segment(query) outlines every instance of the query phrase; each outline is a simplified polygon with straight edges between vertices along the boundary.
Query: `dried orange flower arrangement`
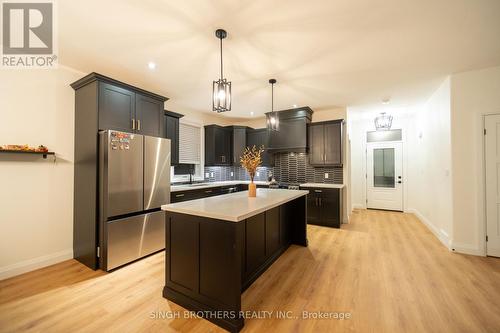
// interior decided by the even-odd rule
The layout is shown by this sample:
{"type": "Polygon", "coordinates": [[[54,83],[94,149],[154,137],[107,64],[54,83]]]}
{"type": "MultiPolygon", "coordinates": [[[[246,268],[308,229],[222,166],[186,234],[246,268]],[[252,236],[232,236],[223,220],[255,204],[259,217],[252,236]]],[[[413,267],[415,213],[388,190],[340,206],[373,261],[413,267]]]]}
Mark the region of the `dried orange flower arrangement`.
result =
{"type": "Polygon", "coordinates": [[[262,161],[261,155],[265,148],[262,146],[258,148],[254,145],[253,147],[246,147],[244,152],[240,159],[241,166],[248,172],[251,179],[251,183],[249,185],[249,197],[256,197],[256,186],[254,182],[253,183],[257,168],[261,165],[262,161]]]}

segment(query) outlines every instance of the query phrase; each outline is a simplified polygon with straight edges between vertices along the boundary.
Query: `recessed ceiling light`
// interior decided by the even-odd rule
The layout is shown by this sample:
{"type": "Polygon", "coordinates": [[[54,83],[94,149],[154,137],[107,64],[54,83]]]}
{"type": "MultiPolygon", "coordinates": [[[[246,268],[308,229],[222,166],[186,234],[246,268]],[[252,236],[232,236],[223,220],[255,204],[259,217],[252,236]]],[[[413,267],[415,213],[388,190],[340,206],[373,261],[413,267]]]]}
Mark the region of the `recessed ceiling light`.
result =
{"type": "Polygon", "coordinates": [[[156,67],[156,63],[152,62],[149,62],[148,64],[148,68],[152,70],[154,70],[156,67]]]}
{"type": "Polygon", "coordinates": [[[297,104],[293,104],[292,106],[293,108],[297,108],[297,104]]]}
{"type": "Polygon", "coordinates": [[[390,102],[390,97],[387,97],[382,99],[382,104],[389,104],[390,102]]]}
{"type": "Polygon", "coordinates": [[[254,114],[253,110],[251,113],[250,111],[250,115],[253,116],[254,114]]]}

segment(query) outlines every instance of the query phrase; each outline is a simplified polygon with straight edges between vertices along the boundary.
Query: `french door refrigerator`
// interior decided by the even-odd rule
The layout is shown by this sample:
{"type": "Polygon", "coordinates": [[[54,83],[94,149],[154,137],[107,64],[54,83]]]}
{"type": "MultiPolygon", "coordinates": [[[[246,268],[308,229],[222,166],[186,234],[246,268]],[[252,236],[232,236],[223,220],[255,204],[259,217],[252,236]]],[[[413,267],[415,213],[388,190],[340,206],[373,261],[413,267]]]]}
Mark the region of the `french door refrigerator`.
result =
{"type": "Polygon", "coordinates": [[[100,268],[108,271],[165,248],[165,213],[159,207],[170,202],[170,165],[171,153],[170,140],[166,139],[110,130],[99,132],[100,151],[99,168],[99,251],[98,255],[100,268]]]}

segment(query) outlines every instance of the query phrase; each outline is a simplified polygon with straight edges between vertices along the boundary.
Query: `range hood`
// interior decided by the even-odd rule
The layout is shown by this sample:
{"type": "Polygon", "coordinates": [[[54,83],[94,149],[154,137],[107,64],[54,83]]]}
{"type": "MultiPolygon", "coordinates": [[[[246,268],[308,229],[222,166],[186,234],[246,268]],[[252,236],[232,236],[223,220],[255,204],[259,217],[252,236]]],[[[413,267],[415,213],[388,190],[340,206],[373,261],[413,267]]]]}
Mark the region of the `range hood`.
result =
{"type": "MultiPolygon", "coordinates": [[[[306,106],[297,108],[279,111],[277,112],[279,120],[279,131],[274,131],[268,127],[269,142],[267,150],[272,153],[291,152],[304,153],[308,151],[308,124],[311,123],[313,111],[310,107],[306,106]]],[[[268,116],[269,112],[265,114],[268,116]]]]}

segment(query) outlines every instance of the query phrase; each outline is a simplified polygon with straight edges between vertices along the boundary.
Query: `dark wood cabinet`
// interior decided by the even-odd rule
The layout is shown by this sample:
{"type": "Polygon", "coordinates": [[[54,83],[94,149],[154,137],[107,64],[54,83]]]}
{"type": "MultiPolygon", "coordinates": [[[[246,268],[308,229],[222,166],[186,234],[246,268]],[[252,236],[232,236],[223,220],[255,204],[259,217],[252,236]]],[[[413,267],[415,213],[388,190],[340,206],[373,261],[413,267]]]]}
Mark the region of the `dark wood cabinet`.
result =
{"type": "Polygon", "coordinates": [[[216,186],[208,188],[198,189],[195,188],[187,190],[171,192],[171,203],[186,201],[191,200],[213,196],[225,194],[242,191],[248,190],[248,185],[244,184],[240,184],[238,185],[230,185],[216,186]]]}
{"type": "Polygon", "coordinates": [[[246,220],[246,265],[245,270],[248,275],[253,272],[264,262],[266,258],[266,236],[265,213],[262,213],[251,217],[246,220]]]}
{"type": "Polygon", "coordinates": [[[247,127],[241,126],[233,126],[229,127],[232,131],[232,138],[231,142],[232,146],[231,150],[232,158],[232,164],[238,166],[240,165],[240,159],[243,154],[246,147],[246,137],[247,127]]]}
{"type": "Polygon", "coordinates": [[[293,109],[278,111],[279,125],[279,131],[273,131],[269,129],[269,142],[268,147],[271,152],[307,152],[308,148],[308,125],[311,121],[313,111],[308,107],[301,107],[293,109]]]}
{"type": "Polygon", "coordinates": [[[168,98],[97,73],[92,73],[70,84],[75,91],[75,106],[74,167],[73,229],[73,248],[74,258],[91,268],[98,269],[97,249],[98,245],[98,222],[99,210],[97,204],[99,200],[98,177],[98,162],[99,158],[98,143],[98,134],[100,130],[114,130],[163,137],[163,104],[168,98]]]}
{"type": "Polygon", "coordinates": [[[280,207],[276,207],[265,212],[266,246],[266,256],[269,256],[275,253],[279,250],[281,246],[280,229],[280,207]]]}
{"type": "Polygon", "coordinates": [[[159,137],[165,137],[164,130],[164,102],[141,94],[136,93],[135,100],[135,116],[136,122],[135,127],[136,133],[144,135],[159,137]]]}
{"type": "Polygon", "coordinates": [[[206,125],[205,128],[205,166],[228,166],[232,164],[231,143],[232,130],[229,128],[216,125],[206,125]]]}
{"type": "Polygon", "coordinates": [[[179,126],[180,119],[184,115],[170,111],[165,110],[164,121],[164,137],[171,140],[171,165],[175,165],[179,163],[179,148],[180,144],[179,139],[179,126]]]}
{"type": "Polygon", "coordinates": [[[316,166],[342,166],[343,163],[342,158],[342,149],[343,137],[342,128],[343,120],[337,120],[325,122],[309,124],[309,164],[316,166]]]}
{"type": "Polygon", "coordinates": [[[342,223],[343,214],[342,209],[342,189],[326,188],[302,188],[310,192],[307,199],[307,220],[308,224],[312,224],[340,228],[340,224],[342,223]]]}
{"type": "Polygon", "coordinates": [[[135,123],[135,101],[136,95],[133,91],[111,84],[100,82],[99,85],[99,99],[98,106],[99,128],[101,130],[109,129],[128,132],[134,132],[135,123]]]}
{"type": "Polygon", "coordinates": [[[99,82],[99,101],[98,105],[99,121],[99,129],[102,130],[110,129],[158,137],[164,137],[163,115],[164,99],[153,97],[146,94],[137,92],[132,89],[128,89],[118,84],[114,84],[105,82],[99,82]]]}
{"type": "Polygon", "coordinates": [[[247,147],[251,147],[255,145],[257,147],[264,146],[264,151],[262,155],[262,165],[267,167],[274,166],[274,156],[268,148],[268,143],[269,139],[268,135],[268,131],[265,127],[261,129],[248,129],[246,134],[246,143],[247,147]]]}

